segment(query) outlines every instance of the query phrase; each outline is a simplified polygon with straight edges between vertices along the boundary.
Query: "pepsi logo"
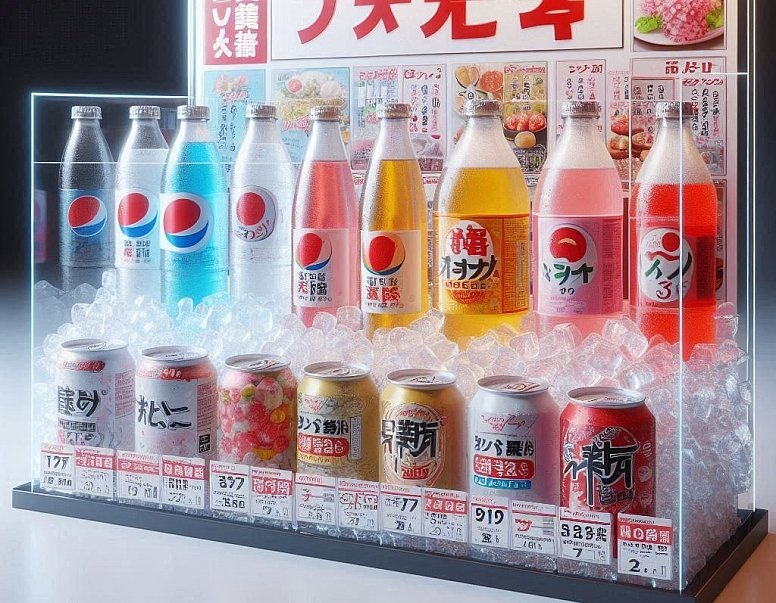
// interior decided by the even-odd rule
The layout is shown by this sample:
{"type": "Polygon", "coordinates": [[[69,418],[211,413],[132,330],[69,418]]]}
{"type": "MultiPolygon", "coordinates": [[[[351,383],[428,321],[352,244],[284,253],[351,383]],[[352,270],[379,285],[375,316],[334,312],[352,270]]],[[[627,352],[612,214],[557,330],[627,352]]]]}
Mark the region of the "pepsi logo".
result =
{"type": "Polygon", "coordinates": [[[120,231],[125,237],[134,238],[146,237],[152,232],[157,223],[158,213],[157,207],[143,192],[129,192],[120,198],[117,208],[117,223],[120,231]]]}
{"type": "Polygon", "coordinates": [[[598,270],[598,253],[596,243],[588,232],[578,224],[557,224],[543,234],[540,250],[540,260],[546,278],[541,279],[541,287],[549,285],[552,290],[564,289],[572,296],[577,288],[591,283],[597,278],[598,270]]]}
{"type": "Polygon", "coordinates": [[[169,195],[169,200],[164,206],[162,222],[163,234],[161,245],[163,249],[179,253],[190,253],[198,251],[208,244],[213,228],[211,211],[207,202],[200,197],[188,193],[184,196],[178,195],[169,195]]]}
{"type": "Polygon", "coordinates": [[[574,264],[580,261],[585,255],[587,251],[587,245],[584,234],[579,230],[572,226],[561,226],[552,232],[549,242],[549,249],[553,258],[567,260],[569,264],[574,264]]]}
{"type": "Polygon", "coordinates": [[[366,236],[363,243],[362,255],[364,266],[367,271],[378,276],[386,276],[393,275],[401,269],[406,257],[406,250],[401,238],[391,233],[382,233],[372,237],[366,236]]]}
{"type": "Polygon", "coordinates": [[[295,257],[297,265],[304,270],[316,271],[325,268],[330,262],[332,255],[332,247],[331,242],[328,236],[325,232],[317,231],[319,232],[306,232],[300,237],[296,246],[295,257]]]}
{"type": "Polygon", "coordinates": [[[267,239],[274,231],[277,218],[277,208],[274,198],[270,192],[256,186],[239,195],[234,206],[232,221],[234,235],[243,241],[259,241],[267,239]]]}
{"type": "Polygon", "coordinates": [[[107,211],[105,205],[99,198],[89,195],[82,195],[73,200],[68,209],[67,219],[70,227],[75,234],[82,237],[90,237],[99,234],[105,226],[107,221],[107,211]]]}

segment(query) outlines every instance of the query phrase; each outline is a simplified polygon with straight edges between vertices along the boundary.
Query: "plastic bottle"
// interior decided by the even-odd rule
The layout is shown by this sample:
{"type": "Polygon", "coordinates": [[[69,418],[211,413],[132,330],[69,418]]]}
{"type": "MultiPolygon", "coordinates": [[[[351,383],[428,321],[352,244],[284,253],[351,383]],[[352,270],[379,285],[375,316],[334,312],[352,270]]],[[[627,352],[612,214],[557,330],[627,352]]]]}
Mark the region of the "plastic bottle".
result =
{"type": "Polygon", "coordinates": [[[421,172],[410,140],[408,121],[410,114],[409,104],[389,103],[378,107],[378,116],[381,120],[379,131],[369,164],[362,191],[361,238],[361,307],[364,314],[364,330],[370,338],[375,329],[405,326],[425,313],[428,307],[428,284],[426,276],[428,261],[428,230],[425,192],[421,172]]]}
{"type": "Polygon", "coordinates": [[[128,110],[132,125],[127,139],[119,156],[117,167],[115,203],[115,262],[119,295],[130,302],[140,295],[146,295],[161,300],[161,282],[159,236],[159,198],[162,173],[168,151],[168,145],[159,128],[160,108],[156,106],[133,106],[128,110]]]}
{"type": "Polygon", "coordinates": [[[100,127],[101,108],[97,106],[75,106],[71,108],[72,128],[63,153],[58,179],[60,226],[59,248],[62,289],[71,290],[83,283],[87,283],[100,288],[103,271],[113,267],[114,240],[113,217],[115,169],[111,152],[100,127]]]}
{"type": "Polygon", "coordinates": [[[443,333],[461,346],[467,346],[471,336],[478,336],[506,322],[518,329],[520,319],[529,307],[529,199],[524,177],[519,163],[503,135],[501,119],[502,109],[499,100],[468,100],[464,107],[467,124],[452,156],[445,167],[437,187],[434,203],[434,264],[437,275],[433,294],[435,307],[444,314],[443,333]]]}
{"type": "Polygon", "coordinates": [[[282,299],[282,306],[290,312],[291,278],[291,217],[296,171],[276,129],[276,108],[266,104],[249,104],[246,108],[247,130],[236,157],[232,172],[232,185],[230,189],[230,292],[234,299],[248,293],[271,299],[282,299]]]}
{"type": "Polygon", "coordinates": [[[623,195],[620,177],[598,129],[599,102],[563,102],[564,128],[556,148],[542,170],[533,203],[533,263],[534,307],[537,312],[539,334],[546,334],[557,324],[571,323],[577,326],[584,336],[600,331],[608,318],[621,318],[623,314],[623,195]]]}
{"type": "Polygon", "coordinates": [[[359,216],[355,188],[339,127],[341,112],[337,106],[313,106],[309,111],[312,128],[309,144],[301,167],[294,199],[292,220],[294,261],[292,284],[292,302],[294,311],[307,326],[311,326],[316,315],[321,312],[336,314],[337,309],[344,306],[357,306],[359,302],[359,216]]]}
{"type": "Polygon", "coordinates": [[[161,209],[162,223],[161,239],[162,299],[171,315],[176,315],[179,299],[192,298],[195,305],[207,296],[219,292],[226,292],[228,288],[228,202],[227,179],[216,147],[208,130],[209,109],[205,106],[183,105],[177,111],[180,127],[169,153],[162,177],[161,209]]]}
{"type": "Polygon", "coordinates": [[[691,103],[661,102],[656,104],[656,116],[660,120],[655,142],[638,174],[631,197],[630,212],[630,298],[632,316],[646,336],[662,335],[670,343],[678,342],[681,334],[683,359],[688,360],[696,343],[715,343],[715,256],[717,221],[717,197],[711,176],[695,144],[688,124],[696,111],[691,103]]]}

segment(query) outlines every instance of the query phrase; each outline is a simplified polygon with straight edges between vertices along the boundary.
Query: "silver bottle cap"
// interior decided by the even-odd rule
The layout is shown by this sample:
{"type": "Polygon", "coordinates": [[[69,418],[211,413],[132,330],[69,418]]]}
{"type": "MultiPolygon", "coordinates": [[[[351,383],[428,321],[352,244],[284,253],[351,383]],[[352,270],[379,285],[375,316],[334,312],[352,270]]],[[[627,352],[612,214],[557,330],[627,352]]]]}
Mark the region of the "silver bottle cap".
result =
{"type": "Polygon", "coordinates": [[[160,119],[161,115],[161,109],[157,106],[146,106],[143,105],[139,106],[131,106],[129,110],[129,119],[160,119]]]}
{"type": "Polygon", "coordinates": [[[342,115],[342,111],[339,107],[332,105],[318,105],[310,108],[310,119],[313,121],[340,121],[342,115]]]}
{"type": "Polygon", "coordinates": [[[601,106],[599,102],[595,101],[566,101],[562,103],[561,113],[562,117],[599,117],[601,110],[601,106]]]}
{"type": "Polygon", "coordinates": [[[276,107],[274,105],[259,103],[250,103],[246,105],[246,118],[255,118],[276,119],[277,113],[276,107]]]}
{"type": "Polygon", "coordinates": [[[177,115],[178,119],[203,119],[208,120],[210,117],[210,111],[208,106],[187,105],[183,105],[177,107],[177,115]]]}
{"type": "Polygon", "coordinates": [[[101,108],[98,106],[73,106],[71,109],[71,119],[81,118],[85,118],[102,119],[101,108]]]}
{"type": "Polygon", "coordinates": [[[394,102],[388,102],[382,103],[377,107],[377,117],[381,119],[387,118],[389,119],[396,118],[394,119],[409,118],[410,114],[410,106],[409,104],[394,102]]]}
{"type": "Polygon", "coordinates": [[[470,99],[465,102],[463,109],[463,113],[466,117],[477,116],[496,116],[501,117],[503,110],[501,101],[488,99],[470,99]]]}
{"type": "Polygon", "coordinates": [[[690,118],[697,116],[697,107],[691,102],[669,101],[656,102],[655,109],[655,114],[658,119],[664,118],[677,119],[684,117],[690,118]]]}

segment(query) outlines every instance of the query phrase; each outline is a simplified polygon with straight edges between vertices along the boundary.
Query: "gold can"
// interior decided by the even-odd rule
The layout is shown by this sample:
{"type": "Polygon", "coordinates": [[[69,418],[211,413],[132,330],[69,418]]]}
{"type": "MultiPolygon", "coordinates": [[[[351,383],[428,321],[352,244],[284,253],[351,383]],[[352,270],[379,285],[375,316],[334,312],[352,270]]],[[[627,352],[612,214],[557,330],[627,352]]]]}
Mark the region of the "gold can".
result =
{"type": "Polygon", "coordinates": [[[418,369],[407,369],[392,372],[387,377],[389,382],[380,398],[381,419],[380,436],[381,445],[380,464],[381,480],[388,483],[466,491],[466,401],[456,384],[456,377],[450,372],[418,369]]]}
{"type": "Polygon", "coordinates": [[[366,366],[341,362],[322,362],[309,365],[304,368],[304,376],[298,386],[297,403],[298,408],[297,433],[297,472],[341,478],[352,478],[373,481],[378,481],[378,469],[379,393],[366,366]]]}

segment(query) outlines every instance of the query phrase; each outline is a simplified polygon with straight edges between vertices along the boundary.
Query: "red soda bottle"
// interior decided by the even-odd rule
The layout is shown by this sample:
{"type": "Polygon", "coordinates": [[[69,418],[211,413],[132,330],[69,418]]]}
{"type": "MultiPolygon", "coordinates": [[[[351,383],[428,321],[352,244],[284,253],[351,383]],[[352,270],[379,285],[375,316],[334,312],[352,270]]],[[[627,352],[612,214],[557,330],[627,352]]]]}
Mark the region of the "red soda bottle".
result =
{"type": "Polygon", "coordinates": [[[316,315],[321,312],[336,314],[338,307],[359,305],[359,220],[358,205],[353,179],[340,131],[341,110],[335,106],[313,106],[309,111],[312,127],[309,145],[301,167],[294,198],[292,223],[294,256],[292,282],[292,299],[293,309],[307,327],[311,326],[316,315]]]}
{"type": "Polygon", "coordinates": [[[679,341],[681,330],[683,359],[688,360],[696,343],[713,343],[716,339],[714,316],[715,308],[715,254],[717,223],[717,197],[711,176],[695,144],[688,125],[696,111],[691,103],[661,102],[655,106],[659,125],[655,142],[637,176],[630,203],[630,293],[631,315],[648,338],[659,334],[672,343],[679,341]]]}

